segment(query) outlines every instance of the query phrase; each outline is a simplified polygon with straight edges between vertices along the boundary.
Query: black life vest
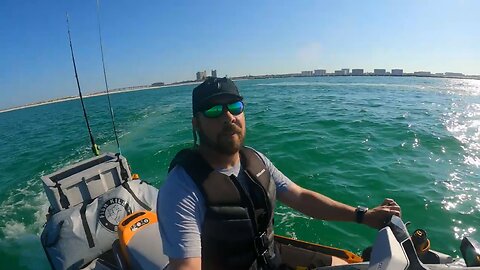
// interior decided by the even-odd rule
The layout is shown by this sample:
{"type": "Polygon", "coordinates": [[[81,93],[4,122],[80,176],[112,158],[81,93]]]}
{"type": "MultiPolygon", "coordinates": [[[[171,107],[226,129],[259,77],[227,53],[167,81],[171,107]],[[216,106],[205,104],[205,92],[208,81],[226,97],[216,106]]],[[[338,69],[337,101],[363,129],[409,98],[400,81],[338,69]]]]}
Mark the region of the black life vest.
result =
{"type": "Polygon", "coordinates": [[[219,269],[273,269],[277,263],[278,259],[274,254],[273,215],[275,206],[276,186],[270,174],[263,161],[254,150],[243,147],[240,151],[241,166],[245,169],[239,173],[245,173],[248,184],[248,190],[243,189],[235,175],[227,176],[214,170],[196,150],[184,149],[177,153],[170,165],[169,171],[177,165],[182,166],[188,174],[194,181],[203,195],[206,203],[206,212],[201,234],[202,258],[202,269],[214,270],[219,269]]]}

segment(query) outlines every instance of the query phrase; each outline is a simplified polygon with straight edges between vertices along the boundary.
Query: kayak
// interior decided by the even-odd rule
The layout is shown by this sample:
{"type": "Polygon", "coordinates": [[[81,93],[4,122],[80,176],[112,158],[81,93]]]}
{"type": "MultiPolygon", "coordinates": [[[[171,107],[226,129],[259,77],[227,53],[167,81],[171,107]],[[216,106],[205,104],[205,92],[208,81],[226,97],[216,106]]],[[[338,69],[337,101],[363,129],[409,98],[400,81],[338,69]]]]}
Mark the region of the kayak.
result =
{"type": "MultiPolygon", "coordinates": [[[[44,189],[50,204],[47,220],[41,235],[41,242],[52,269],[164,269],[168,264],[168,257],[163,254],[161,237],[158,227],[158,220],[155,212],[158,190],[131,172],[126,158],[118,154],[107,153],[63,168],[51,174],[42,177],[44,189]]],[[[402,220],[394,216],[386,226],[378,231],[374,245],[365,251],[361,256],[347,250],[316,244],[281,236],[275,235],[275,245],[282,259],[282,269],[411,269],[480,269],[480,244],[473,239],[465,238],[461,242],[462,259],[454,259],[450,256],[430,249],[430,244],[423,230],[415,231],[411,237],[402,220]],[[332,266],[332,261],[339,260],[345,264],[332,266]]]]}

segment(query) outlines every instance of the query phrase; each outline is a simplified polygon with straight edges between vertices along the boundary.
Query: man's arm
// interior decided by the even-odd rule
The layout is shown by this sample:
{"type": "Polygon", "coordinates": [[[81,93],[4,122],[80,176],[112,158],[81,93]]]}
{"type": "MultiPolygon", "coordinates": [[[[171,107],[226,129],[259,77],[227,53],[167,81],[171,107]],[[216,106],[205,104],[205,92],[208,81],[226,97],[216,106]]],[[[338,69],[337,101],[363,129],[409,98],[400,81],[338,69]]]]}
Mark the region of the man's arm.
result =
{"type": "MultiPolygon", "coordinates": [[[[303,188],[292,182],[288,186],[286,191],[278,194],[278,199],[283,203],[290,207],[295,209],[309,216],[319,219],[333,221],[356,221],[355,208],[336,201],[328,197],[313,191],[303,188]]],[[[401,212],[399,205],[391,199],[385,199],[382,204],[368,211],[365,215],[363,223],[374,228],[380,228],[384,226],[386,220],[393,215],[400,216],[401,212]]]]}
{"type": "Polygon", "coordinates": [[[160,189],[157,204],[157,214],[159,222],[159,227],[162,238],[164,254],[169,257],[169,265],[167,269],[182,270],[201,270],[201,250],[200,225],[203,220],[204,210],[204,204],[200,192],[183,168],[176,166],[170,173],[162,187],[160,189]]]}
{"type": "Polygon", "coordinates": [[[201,270],[201,257],[192,257],[194,258],[177,259],[169,258],[169,264],[167,268],[167,270],[201,270]]]}

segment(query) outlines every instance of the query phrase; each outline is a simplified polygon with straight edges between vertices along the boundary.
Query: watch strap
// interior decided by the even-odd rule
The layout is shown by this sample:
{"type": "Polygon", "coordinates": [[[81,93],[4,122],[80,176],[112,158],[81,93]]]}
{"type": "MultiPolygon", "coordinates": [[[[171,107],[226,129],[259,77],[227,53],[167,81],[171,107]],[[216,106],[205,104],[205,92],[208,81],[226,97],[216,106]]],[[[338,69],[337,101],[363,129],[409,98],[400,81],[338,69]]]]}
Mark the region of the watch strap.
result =
{"type": "Polygon", "coordinates": [[[365,215],[368,210],[368,208],[363,206],[358,206],[355,211],[356,217],[356,222],[359,223],[363,223],[365,215]]]}

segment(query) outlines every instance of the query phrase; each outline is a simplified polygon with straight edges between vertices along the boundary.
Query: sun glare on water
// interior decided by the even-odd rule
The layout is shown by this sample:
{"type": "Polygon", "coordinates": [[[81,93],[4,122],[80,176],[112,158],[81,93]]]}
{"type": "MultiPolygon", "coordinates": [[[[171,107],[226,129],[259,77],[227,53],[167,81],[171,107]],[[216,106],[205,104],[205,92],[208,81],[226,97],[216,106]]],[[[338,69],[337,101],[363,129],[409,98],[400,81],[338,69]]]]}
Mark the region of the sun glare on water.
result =
{"type": "Polygon", "coordinates": [[[443,123],[446,129],[460,144],[462,157],[459,161],[466,165],[465,169],[456,169],[450,173],[449,177],[443,182],[448,191],[442,201],[443,209],[450,212],[461,214],[458,218],[452,220],[452,233],[456,239],[461,239],[465,236],[473,235],[476,233],[475,219],[476,213],[480,212],[480,201],[478,194],[480,187],[478,180],[480,175],[480,101],[474,101],[480,97],[480,80],[459,80],[455,79],[448,81],[447,93],[451,96],[451,102],[450,107],[445,110],[443,123]]]}

